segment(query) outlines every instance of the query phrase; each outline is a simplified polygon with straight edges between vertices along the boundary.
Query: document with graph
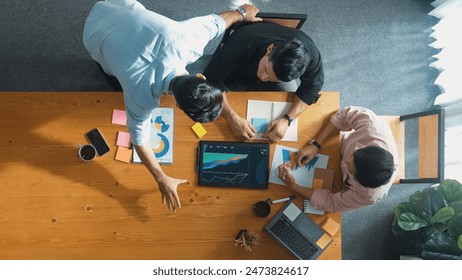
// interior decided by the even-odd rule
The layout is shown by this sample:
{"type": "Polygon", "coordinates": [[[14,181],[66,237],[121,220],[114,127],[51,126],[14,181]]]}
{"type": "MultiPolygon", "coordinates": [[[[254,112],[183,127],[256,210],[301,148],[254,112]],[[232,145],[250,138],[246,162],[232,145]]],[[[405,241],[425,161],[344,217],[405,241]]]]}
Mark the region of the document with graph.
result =
{"type": "MultiPolygon", "coordinates": [[[[168,164],[173,164],[173,140],[174,132],[173,134],[174,124],[174,108],[156,108],[152,111],[151,118],[151,128],[150,143],[157,160],[159,163],[168,164]]],[[[137,154],[135,149],[133,149],[133,163],[141,163],[141,160],[137,154]]]]}
{"type": "Polygon", "coordinates": [[[276,145],[275,149],[271,168],[270,173],[269,182],[282,185],[285,185],[283,181],[278,177],[278,167],[282,164],[286,162],[290,162],[292,169],[292,174],[295,178],[297,184],[309,188],[313,187],[313,183],[315,168],[326,168],[328,161],[328,155],[318,154],[317,153],[316,157],[303,167],[296,167],[296,160],[298,149],[284,146],[280,145],[276,145]]]}
{"type": "MultiPolygon", "coordinates": [[[[292,105],[292,102],[276,102],[268,101],[248,100],[247,107],[247,120],[255,127],[257,131],[257,135],[255,139],[262,140],[269,140],[260,136],[263,134],[267,129],[271,122],[275,120],[283,117],[289,110],[292,105]]],[[[298,125],[298,117],[289,127],[285,135],[281,141],[297,141],[298,125]]]]}

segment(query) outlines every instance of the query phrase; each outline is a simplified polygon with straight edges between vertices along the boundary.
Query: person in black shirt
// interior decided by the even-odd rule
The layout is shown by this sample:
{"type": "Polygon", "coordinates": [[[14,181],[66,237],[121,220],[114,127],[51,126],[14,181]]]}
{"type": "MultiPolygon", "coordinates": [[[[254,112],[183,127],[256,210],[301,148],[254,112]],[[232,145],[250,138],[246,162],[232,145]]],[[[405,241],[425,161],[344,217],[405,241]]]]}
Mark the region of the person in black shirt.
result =
{"type": "MultiPolygon", "coordinates": [[[[271,123],[263,136],[275,142],[284,137],[291,120],[296,118],[309,106],[318,100],[320,91],[324,82],[324,74],[320,52],[310,37],[300,30],[269,22],[259,22],[246,24],[236,29],[215,52],[211,60],[204,71],[207,80],[219,86],[224,90],[237,91],[296,91],[293,104],[286,116],[271,123]],[[298,87],[296,81],[299,77],[300,83],[298,87]]],[[[228,121],[235,135],[250,140],[255,136],[256,131],[251,123],[237,115],[226,100],[226,94],[224,94],[225,101],[223,110],[221,115],[228,121]]]]}

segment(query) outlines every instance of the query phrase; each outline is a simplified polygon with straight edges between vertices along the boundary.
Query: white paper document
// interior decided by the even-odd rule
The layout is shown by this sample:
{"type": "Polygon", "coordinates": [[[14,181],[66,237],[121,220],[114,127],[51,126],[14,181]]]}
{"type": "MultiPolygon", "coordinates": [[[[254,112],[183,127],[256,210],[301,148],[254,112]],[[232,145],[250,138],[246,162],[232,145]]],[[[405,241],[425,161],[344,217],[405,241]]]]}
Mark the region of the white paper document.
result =
{"type": "MultiPolygon", "coordinates": [[[[290,102],[276,102],[268,101],[248,100],[247,109],[247,120],[257,129],[257,134],[255,139],[262,140],[267,140],[266,138],[262,138],[261,135],[265,133],[271,122],[275,120],[283,117],[288,111],[293,104],[290,102]]],[[[289,127],[281,141],[297,141],[298,125],[298,117],[289,127]]]]}
{"type": "MultiPolygon", "coordinates": [[[[276,145],[272,162],[270,173],[269,182],[286,186],[285,184],[278,176],[278,167],[282,164],[286,162],[291,162],[292,174],[295,178],[296,183],[304,187],[312,188],[314,176],[315,168],[326,168],[328,161],[328,155],[318,154],[317,153],[316,157],[305,166],[303,167],[296,167],[295,162],[296,154],[298,153],[298,149],[284,146],[280,145],[276,145]]],[[[315,208],[310,204],[309,200],[304,200],[304,213],[311,213],[320,215],[324,215],[324,211],[315,208]]]]}
{"type": "MultiPolygon", "coordinates": [[[[150,143],[157,160],[159,163],[168,164],[173,164],[173,140],[174,132],[173,134],[174,124],[174,108],[155,108],[152,112],[151,116],[150,139],[150,143]]],[[[133,163],[141,163],[141,160],[135,149],[133,149],[133,163]]]]}
{"type": "MultiPolygon", "coordinates": [[[[305,187],[311,188],[313,184],[314,174],[315,168],[327,168],[328,157],[327,155],[317,154],[315,158],[303,167],[296,167],[295,164],[292,164],[292,175],[294,176],[297,183],[298,184],[305,187]]],[[[286,162],[293,162],[295,157],[298,152],[298,149],[284,146],[280,145],[276,145],[275,149],[270,173],[269,182],[282,185],[285,185],[283,181],[278,177],[278,167],[282,164],[286,162]]]]}

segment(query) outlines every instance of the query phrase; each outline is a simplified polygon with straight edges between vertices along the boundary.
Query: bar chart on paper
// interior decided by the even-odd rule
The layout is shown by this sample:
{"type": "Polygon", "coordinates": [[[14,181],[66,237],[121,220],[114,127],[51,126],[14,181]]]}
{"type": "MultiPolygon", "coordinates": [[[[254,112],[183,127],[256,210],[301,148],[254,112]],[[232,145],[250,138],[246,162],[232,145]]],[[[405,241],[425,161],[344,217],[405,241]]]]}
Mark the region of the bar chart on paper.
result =
{"type": "Polygon", "coordinates": [[[286,162],[291,162],[292,174],[294,176],[297,183],[302,186],[312,188],[313,183],[315,168],[326,168],[328,161],[328,155],[318,154],[307,164],[303,167],[297,167],[296,162],[296,157],[299,149],[284,146],[280,145],[276,145],[274,154],[272,164],[269,181],[276,184],[285,185],[283,181],[278,177],[278,167],[282,164],[286,162]]]}

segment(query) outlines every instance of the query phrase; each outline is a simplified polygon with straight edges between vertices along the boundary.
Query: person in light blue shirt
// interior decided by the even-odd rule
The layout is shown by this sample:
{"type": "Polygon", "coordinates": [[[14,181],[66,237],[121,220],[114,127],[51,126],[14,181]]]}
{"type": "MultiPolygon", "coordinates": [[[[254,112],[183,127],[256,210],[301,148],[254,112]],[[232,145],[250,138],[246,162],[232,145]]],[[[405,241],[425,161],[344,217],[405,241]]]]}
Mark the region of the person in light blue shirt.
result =
{"type": "Polygon", "coordinates": [[[203,50],[209,41],[220,36],[231,24],[240,21],[262,21],[255,15],[260,11],[255,6],[246,4],[236,10],[192,18],[184,21],[175,21],[164,16],[148,10],[136,0],[108,0],[96,2],[85,23],[83,35],[83,44],[92,57],[108,75],[115,76],[122,86],[127,116],[127,123],[134,146],[142,161],[157,181],[161,194],[163,203],[167,202],[169,209],[174,211],[181,206],[177,190],[178,185],[187,180],[173,178],[164,173],[156,159],[149,141],[150,133],[150,118],[153,109],[159,107],[161,96],[165,93],[174,95],[179,106],[191,119],[201,122],[212,121],[220,115],[226,98],[223,97],[222,91],[212,85],[201,75],[195,76],[189,75],[185,68],[187,64],[195,61],[203,54],[203,50]]]}

